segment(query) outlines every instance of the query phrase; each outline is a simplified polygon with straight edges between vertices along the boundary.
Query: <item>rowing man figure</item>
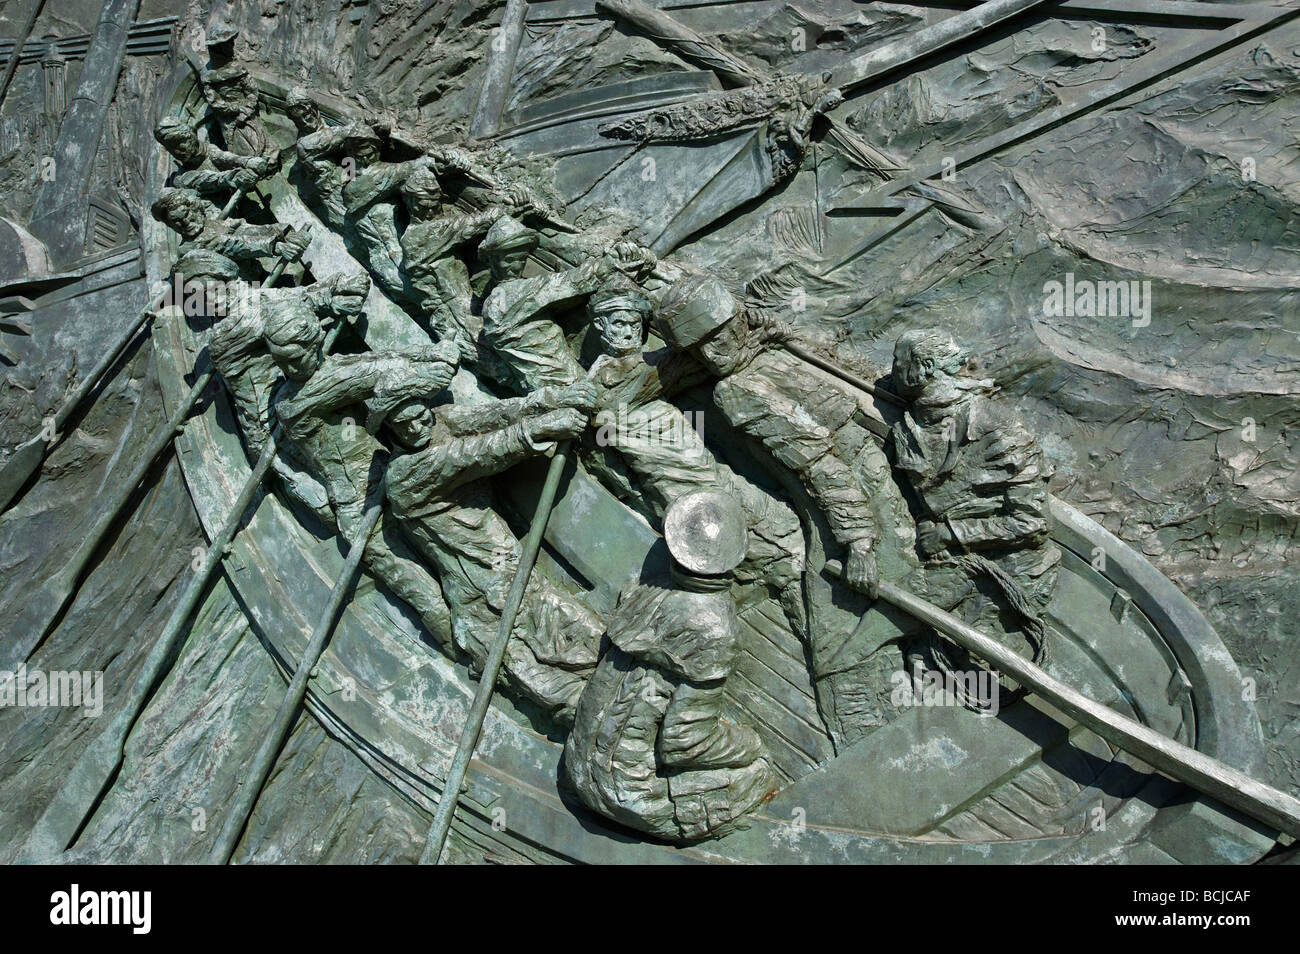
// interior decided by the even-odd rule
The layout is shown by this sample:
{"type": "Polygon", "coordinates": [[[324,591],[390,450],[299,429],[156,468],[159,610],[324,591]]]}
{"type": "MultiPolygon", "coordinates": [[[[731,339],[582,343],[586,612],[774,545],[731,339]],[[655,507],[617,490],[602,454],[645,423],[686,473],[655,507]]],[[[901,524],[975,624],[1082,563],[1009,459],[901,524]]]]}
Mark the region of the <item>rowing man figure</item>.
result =
{"type": "MultiPolygon", "coordinates": [[[[595,391],[588,381],[564,388],[546,388],[527,397],[462,404],[441,401],[444,382],[428,382],[417,367],[391,369],[382,392],[371,399],[371,428],[384,424],[400,449],[388,467],[387,490],[392,515],[425,559],[437,570],[452,613],[452,636],[456,647],[480,671],[496,635],[502,610],[523,550],[517,538],[497,510],[490,478],[526,461],[554,451],[555,442],[570,439],[583,430],[595,391]]],[[[530,574],[522,605],[507,647],[502,677],[507,687],[540,705],[562,725],[570,724],[585,682],[595,665],[602,627],[596,615],[552,579],[540,564],[530,574]]]]}
{"type": "MultiPolygon", "coordinates": [[[[382,480],[388,456],[386,448],[362,426],[366,415],[364,401],[375,392],[387,369],[403,360],[401,356],[378,362],[373,354],[322,355],[325,334],[313,309],[303,299],[289,299],[268,314],[264,338],[285,379],[272,398],[272,413],[281,428],[280,451],[324,485],[338,531],[349,541],[354,541],[377,483],[382,480]]],[[[438,639],[445,636],[451,621],[438,584],[411,554],[385,513],[369,537],[362,557],[365,568],[416,611],[429,633],[438,639]]],[[[444,384],[456,370],[456,354],[448,349],[433,346],[420,358],[433,366],[444,384]]]]}
{"type": "MultiPolygon", "coordinates": [[[[917,518],[917,547],[926,564],[911,580],[914,592],[953,612],[1027,658],[1041,663],[1048,647],[1042,615],[1055,590],[1062,553],[1051,541],[1047,483],[1050,475],[1040,446],[1017,415],[989,401],[990,383],[959,374],[969,357],[947,334],[933,329],[904,333],[895,345],[892,379],[896,391],[909,402],[902,419],[892,425],[888,447],[895,468],[912,495],[917,518]]],[[[937,638],[930,647],[931,662],[941,668],[970,668],[973,664],[964,652],[937,638]]]]}
{"type": "Polygon", "coordinates": [[[657,315],[657,327],[671,348],[691,353],[715,380],[713,400],[731,425],[756,442],[793,473],[823,513],[837,543],[846,551],[845,574],[850,585],[870,594],[877,575],[875,547],[878,534],[871,501],[872,484],[889,473],[886,459],[857,419],[858,404],[851,396],[827,387],[824,377],[781,349],[772,347],[761,327],[752,327],[746,312],[720,282],[708,276],[691,275],[678,280],[663,297],[657,315]]]}
{"type": "Polygon", "coordinates": [[[321,206],[331,229],[354,236],[372,273],[389,295],[400,295],[403,283],[400,271],[402,253],[393,192],[403,177],[389,174],[394,164],[381,162],[381,147],[390,130],[384,120],[371,124],[358,121],[336,126],[325,125],[315,102],[304,87],[296,87],[288,93],[287,110],[300,134],[296,144],[297,161],[314,193],[311,198],[321,206]]]}
{"type": "Polygon", "coordinates": [[[572,383],[588,376],[556,320],[557,313],[584,303],[600,351],[591,366],[590,377],[598,386],[595,446],[586,445],[584,460],[605,482],[657,524],[675,499],[692,491],[711,490],[737,497],[749,520],[751,549],[740,572],[746,582],[761,581],[775,592],[793,625],[803,627],[800,581],[804,545],[798,519],[790,509],[719,462],[679,408],[665,399],[707,378],[697,360],[664,349],[644,350],[645,323],[653,304],[632,276],[645,276],[659,263],[648,249],[623,241],[595,260],[564,272],[521,279],[522,263],[538,243],[537,233],[506,217],[493,226],[479,253],[489,261],[498,282],[484,305],[484,337],[507,368],[515,386],[525,391],[572,383]]]}
{"type": "Polygon", "coordinates": [[[256,82],[247,68],[235,60],[236,31],[228,24],[218,23],[208,35],[207,44],[210,55],[210,64],[199,76],[200,89],[219,125],[226,149],[243,157],[257,157],[274,167],[279,164],[279,148],[271,138],[257,115],[260,105],[260,93],[256,82]]]}
{"type": "Polygon", "coordinates": [[[687,275],[666,291],[656,316],[658,329],[672,349],[692,354],[715,380],[712,400],[728,422],[774,462],[773,470],[795,499],[811,530],[809,560],[814,569],[840,552],[844,582],[861,594],[855,601],[832,592],[830,582],[817,573],[805,576],[811,620],[808,632],[819,710],[838,748],[889,720],[889,675],[903,663],[874,653],[886,642],[899,640],[908,620],[899,612],[871,606],[881,568],[890,580],[902,579],[916,567],[911,516],[899,489],[891,478],[888,459],[863,422],[858,398],[780,346],[781,336],[767,324],[754,321],[720,282],[708,276],[687,275]],[[861,619],[869,613],[878,633],[864,650],[861,619]],[[877,669],[868,673],[859,664],[866,660],[877,669]]]}
{"type": "Polygon", "coordinates": [[[261,156],[245,157],[220,149],[198,133],[186,119],[169,115],[160,121],[154,131],[155,138],[176,160],[181,168],[168,179],[168,186],[191,189],[205,196],[226,193],[247,191],[260,179],[275,171],[268,159],[261,156]]]}
{"type": "Polygon", "coordinates": [[[271,270],[267,260],[282,258],[290,262],[298,259],[309,243],[308,235],[287,225],[250,223],[238,218],[219,219],[220,209],[190,189],[164,188],[152,206],[152,215],[182,235],[181,254],[197,249],[213,251],[242,264],[259,263],[267,273],[271,270]]]}
{"type": "Polygon", "coordinates": [[[481,318],[474,313],[470,273],[466,262],[474,253],[479,243],[497,221],[508,214],[519,214],[532,207],[533,201],[523,190],[509,189],[501,198],[505,204],[491,206],[481,211],[465,212],[446,202],[443,186],[429,160],[414,166],[401,184],[400,191],[408,213],[409,222],[401,238],[403,272],[411,293],[438,339],[451,338],[460,344],[462,361],[477,362],[486,357],[480,348],[481,318]]]}

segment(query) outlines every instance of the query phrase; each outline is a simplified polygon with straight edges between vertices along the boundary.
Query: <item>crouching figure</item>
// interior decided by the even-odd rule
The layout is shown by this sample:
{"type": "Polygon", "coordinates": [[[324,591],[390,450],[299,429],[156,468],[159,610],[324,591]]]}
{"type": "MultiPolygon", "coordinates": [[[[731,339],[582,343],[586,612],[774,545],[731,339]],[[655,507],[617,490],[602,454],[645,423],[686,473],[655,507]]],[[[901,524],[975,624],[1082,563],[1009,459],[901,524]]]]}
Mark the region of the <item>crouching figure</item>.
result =
{"type": "Polygon", "coordinates": [[[582,803],[608,819],[670,841],[685,842],[717,837],[746,826],[743,818],[777,788],[759,735],[750,727],[729,721],[724,714],[724,690],[740,650],[740,631],[730,590],[731,572],[746,552],[745,518],[733,500],[713,491],[699,491],[677,499],[666,513],[664,535],[673,560],[670,584],[635,584],[623,593],[607,628],[610,644],[584,690],[565,750],[565,775],[582,803]]]}

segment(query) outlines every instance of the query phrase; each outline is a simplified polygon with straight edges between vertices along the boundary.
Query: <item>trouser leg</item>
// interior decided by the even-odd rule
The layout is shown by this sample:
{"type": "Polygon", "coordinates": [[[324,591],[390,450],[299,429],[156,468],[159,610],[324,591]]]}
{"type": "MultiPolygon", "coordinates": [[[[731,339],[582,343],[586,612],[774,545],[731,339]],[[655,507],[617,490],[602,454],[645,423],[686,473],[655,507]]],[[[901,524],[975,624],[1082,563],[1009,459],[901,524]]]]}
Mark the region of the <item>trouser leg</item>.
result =
{"type": "Polygon", "coordinates": [[[374,203],[361,215],[356,218],[355,225],[368,254],[370,268],[379,282],[390,295],[402,295],[405,285],[401,270],[402,252],[396,222],[396,210],[392,203],[374,203]]]}
{"type": "Polygon", "coordinates": [[[385,586],[414,609],[429,633],[441,642],[448,641],[451,629],[451,618],[438,581],[418,562],[410,555],[397,529],[383,514],[367,542],[363,557],[363,563],[368,571],[385,586]]]}
{"type": "Polygon", "coordinates": [[[727,721],[722,716],[724,700],[724,682],[719,681],[706,684],[682,683],[676,688],[665,712],[658,740],[659,763],[665,768],[690,769],[735,768],[748,765],[762,754],[762,745],[759,736],[752,728],[727,721]]]}
{"type": "MultiPolygon", "coordinates": [[[[382,513],[380,519],[367,539],[361,563],[376,580],[415,610],[429,634],[440,640],[445,640],[451,630],[451,616],[438,582],[411,554],[397,527],[382,513]]],[[[334,505],[340,534],[354,545],[365,514],[366,502],[360,499],[341,501],[335,496],[334,505]]]]}

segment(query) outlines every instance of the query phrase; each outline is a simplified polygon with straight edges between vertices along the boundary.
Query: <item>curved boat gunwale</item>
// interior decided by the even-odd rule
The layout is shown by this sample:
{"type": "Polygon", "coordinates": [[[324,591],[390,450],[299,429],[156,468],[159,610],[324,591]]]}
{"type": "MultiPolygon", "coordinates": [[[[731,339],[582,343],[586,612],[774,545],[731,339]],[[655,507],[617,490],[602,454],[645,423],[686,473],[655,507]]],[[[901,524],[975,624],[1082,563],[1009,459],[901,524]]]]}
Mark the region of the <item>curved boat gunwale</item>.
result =
{"type": "MultiPolygon", "coordinates": [[[[471,692],[463,670],[423,644],[411,627],[395,626],[412,644],[393,637],[394,614],[382,612],[374,599],[359,598],[342,617],[305,702],[315,718],[410,801],[432,812],[471,692]],[[354,675],[345,650],[379,646],[394,657],[417,661],[424,688],[434,686],[443,717],[432,730],[427,718],[366,714],[366,708],[393,709],[390,686],[379,691],[354,675]],[[345,705],[338,692],[351,677],[359,704],[345,705]]],[[[777,854],[789,822],[758,812],[754,827],[719,841],[684,848],[637,840],[589,815],[576,816],[556,789],[559,746],[494,708],[464,801],[478,820],[475,830],[517,848],[516,839],[541,847],[549,855],[588,861],[745,861],[750,838],[777,854]],[[509,803],[512,823],[509,838],[490,832],[491,805],[509,803]]],[[[1262,733],[1252,704],[1240,699],[1240,673],[1215,632],[1187,597],[1140,555],[1063,501],[1051,500],[1055,539],[1086,562],[1094,546],[1102,546],[1108,557],[1103,578],[1117,589],[1125,589],[1194,682],[1199,749],[1249,771],[1263,763],[1262,733]]],[[[266,494],[234,544],[235,566],[226,566],[226,579],[282,673],[301,648],[310,627],[281,577],[255,594],[246,567],[276,567],[287,539],[326,593],[342,561],[337,540],[322,541],[305,531],[272,494],[266,494]]],[[[820,829],[810,823],[807,837],[821,840],[819,852],[797,847],[780,860],[800,862],[824,858],[887,861],[895,844],[913,844],[933,861],[987,860],[990,848],[1006,863],[1045,861],[1068,854],[1079,840],[1076,834],[1042,835],[990,843],[941,842],[853,830],[820,829]]],[[[176,442],[186,484],[209,536],[224,517],[250,468],[237,434],[217,418],[229,414],[223,395],[191,421],[176,442]]],[[[197,354],[194,335],[184,322],[157,322],[154,353],[166,405],[175,406],[197,354]]],[[[142,229],[148,276],[152,282],[169,274],[174,236],[150,218],[142,229]]],[[[198,102],[196,82],[188,71],[177,78],[167,113],[182,113],[198,102]]],[[[169,171],[171,158],[159,147],[147,174],[147,194],[155,195],[169,171]]],[[[268,101],[283,101],[284,86],[257,75],[268,101]]]]}

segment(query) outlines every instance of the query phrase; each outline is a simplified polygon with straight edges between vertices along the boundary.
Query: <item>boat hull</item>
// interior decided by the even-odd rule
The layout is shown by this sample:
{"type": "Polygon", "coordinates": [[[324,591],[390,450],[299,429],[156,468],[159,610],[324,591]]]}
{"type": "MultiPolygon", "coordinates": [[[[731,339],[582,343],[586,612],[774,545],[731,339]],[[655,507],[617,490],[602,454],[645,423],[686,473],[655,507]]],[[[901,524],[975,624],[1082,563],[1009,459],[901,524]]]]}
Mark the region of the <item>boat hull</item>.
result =
{"type": "MultiPolygon", "coordinates": [[[[781,662],[794,651],[775,618],[751,619],[741,676],[754,686],[749,698],[773,698],[769,729],[791,750],[789,784],[753,818],[751,829],[688,848],[655,843],[606,824],[569,800],[561,787],[561,740],[538,730],[527,715],[500,695],[488,715],[454,829],[480,843],[497,842],[538,861],[666,863],[714,862],[839,863],[1251,862],[1274,843],[1268,832],[1146,769],[1058,714],[1027,701],[990,720],[962,708],[916,708],[838,754],[815,717],[814,688],[781,662]],[[999,809],[1021,820],[1008,825],[999,809]]],[[[1263,772],[1263,744],[1254,705],[1242,698],[1240,673],[1220,639],[1193,604],[1136,552],[1064,502],[1053,501],[1054,537],[1065,553],[1061,583],[1048,615],[1060,646],[1052,672],[1119,710],[1246,772],[1263,772]],[[1107,556],[1102,570],[1092,569],[1097,547],[1107,556]]],[[[469,709],[474,679],[428,644],[406,609],[365,583],[343,614],[309,688],[306,708],[325,728],[410,801],[432,813],[469,709]]],[[[323,606],[344,561],[340,541],[312,535],[273,494],[267,494],[234,542],[225,573],[261,640],[286,674],[305,649],[315,607],[323,606]]],[[[589,562],[592,605],[608,606],[615,592],[660,547],[652,528],[588,478],[573,482],[559,503],[548,543],[555,570],[583,557],[565,531],[589,520],[617,520],[617,545],[589,562]]],[[[223,522],[251,469],[223,397],[189,423],[176,444],[187,486],[209,536],[223,522]]],[[[202,344],[182,319],[163,317],[153,333],[155,356],[169,411],[183,395],[202,344]]],[[[339,241],[283,181],[265,190],[280,220],[313,227],[314,243],[305,257],[321,275],[358,268],[339,241]]],[[[367,334],[375,344],[422,340],[415,322],[372,289],[367,334]]],[[[174,258],[174,238],[152,220],[145,225],[148,276],[160,281],[174,258]]],[[[184,114],[199,106],[192,82],[182,80],[171,111],[184,114]]],[[[161,188],[170,160],[160,151],[148,172],[151,190],[161,188]]],[[[475,382],[462,376],[457,385],[466,400],[477,392],[475,382]]],[[[283,97],[283,89],[265,80],[268,101],[283,97]]]]}

